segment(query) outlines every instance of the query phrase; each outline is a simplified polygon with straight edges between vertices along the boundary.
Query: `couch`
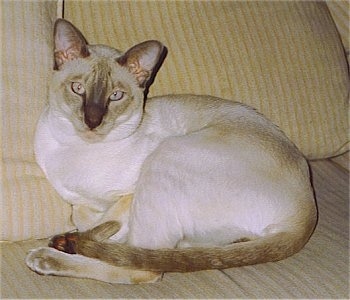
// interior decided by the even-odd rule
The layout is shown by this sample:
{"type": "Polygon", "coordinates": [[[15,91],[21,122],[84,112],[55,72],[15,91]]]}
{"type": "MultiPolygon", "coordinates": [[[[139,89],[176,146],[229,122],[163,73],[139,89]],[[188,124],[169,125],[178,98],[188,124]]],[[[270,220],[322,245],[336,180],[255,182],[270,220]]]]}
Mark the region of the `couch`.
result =
{"type": "Polygon", "coordinates": [[[349,137],[348,132],[349,76],[349,1],[306,2],[175,1],[76,1],[72,0],[20,1],[2,0],[1,5],[1,112],[2,195],[1,202],[1,298],[236,298],[349,298],[349,174],[348,161],[349,137]],[[36,122],[47,100],[48,85],[53,65],[52,46],[52,28],[56,17],[64,17],[80,28],[90,42],[108,44],[124,50],[137,43],[149,39],[158,39],[168,47],[168,55],[150,90],[150,96],[171,93],[209,94],[225,98],[238,100],[254,107],[275,122],[301,150],[309,161],[319,213],[318,225],[311,239],[302,251],[283,261],[246,267],[181,274],[166,273],[161,282],[131,286],[98,282],[92,280],[41,276],[29,270],[24,263],[27,250],[46,245],[50,236],[75,229],[70,219],[71,209],[57,194],[47,181],[35,161],[33,143],[36,122]]]}

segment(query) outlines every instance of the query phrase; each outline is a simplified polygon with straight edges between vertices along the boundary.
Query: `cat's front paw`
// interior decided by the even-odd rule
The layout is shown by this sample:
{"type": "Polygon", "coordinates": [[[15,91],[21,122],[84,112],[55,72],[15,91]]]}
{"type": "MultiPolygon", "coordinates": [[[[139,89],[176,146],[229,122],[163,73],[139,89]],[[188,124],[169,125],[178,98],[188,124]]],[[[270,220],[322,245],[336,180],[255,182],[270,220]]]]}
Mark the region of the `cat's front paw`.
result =
{"type": "Polygon", "coordinates": [[[50,241],[49,246],[63,252],[71,254],[76,254],[76,244],[79,238],[79,234],[78,232],[74,232],[72,233],[68,233],[54,236],[50,241]]]}
{"type": "Polygon", "coordinates": [[[41,247],[36,249],[30,250],[27,256],[25,261],[28,267],[33,271],[39,274],[44,275],[53,275],[60,271],[62,268],[60,261],[59,256],[64,253],[58,251],[52,248],[45,247],[41,247]]]}

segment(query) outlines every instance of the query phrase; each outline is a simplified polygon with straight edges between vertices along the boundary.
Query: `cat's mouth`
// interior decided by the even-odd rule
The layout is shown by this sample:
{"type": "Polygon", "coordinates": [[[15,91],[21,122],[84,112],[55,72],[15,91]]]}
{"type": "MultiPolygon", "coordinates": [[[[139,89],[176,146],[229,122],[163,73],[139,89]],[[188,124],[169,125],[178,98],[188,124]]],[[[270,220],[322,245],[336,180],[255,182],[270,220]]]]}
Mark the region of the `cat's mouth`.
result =
{"type": "Polygon", "coordinates": [[[92,143],[100,142],[105,139],[106,135],[108,134],[109,130],[108,126],[105,126],[104,122],[101,122],[101,124],[95,128],[90,128],[80,117],[80,121],[73,122],[74,127],[77,134],[81,139],[87,142],[92,143]]]}
{"type": "Polygon", "coordinates": [[[99,142],[103,140],[104,139],[106,135],[97,131],[96,129],[92,130],[88,129],[87,130],[81,131],[79,131],[79,136],[85,141],[91,143],[99,142]]]}

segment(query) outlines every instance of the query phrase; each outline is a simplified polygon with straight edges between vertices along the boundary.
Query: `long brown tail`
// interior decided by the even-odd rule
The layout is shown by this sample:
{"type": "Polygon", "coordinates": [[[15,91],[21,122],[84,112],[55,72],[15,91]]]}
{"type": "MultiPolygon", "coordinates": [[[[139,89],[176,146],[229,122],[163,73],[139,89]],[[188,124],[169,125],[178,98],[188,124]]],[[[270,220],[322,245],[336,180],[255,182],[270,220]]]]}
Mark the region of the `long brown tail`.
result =
{"type": "MultiPolygon", "coordinates": [[[[82,235],[76,242],[75,248],[76,252],[85,256],[96,258],[109,263],[113,265],[127,267],[140,270],[144,270],[160,272],[188,272],[211,269],[222,269],[281,260],[290,256],[301,250],[308,240],[311,235],[314,228],[314,224],[310,224],[309,229],[297,232],[282,232],[259,238],[251,241],[235,243],[225,247],[203,248],[161,249],[151,250],[134,247],[123,244],[116,244],[103,242],[91,239],[91,235],[82,235]]],[[[113,226],[113,222],[109,222],[109,226],[113,226]]]]}

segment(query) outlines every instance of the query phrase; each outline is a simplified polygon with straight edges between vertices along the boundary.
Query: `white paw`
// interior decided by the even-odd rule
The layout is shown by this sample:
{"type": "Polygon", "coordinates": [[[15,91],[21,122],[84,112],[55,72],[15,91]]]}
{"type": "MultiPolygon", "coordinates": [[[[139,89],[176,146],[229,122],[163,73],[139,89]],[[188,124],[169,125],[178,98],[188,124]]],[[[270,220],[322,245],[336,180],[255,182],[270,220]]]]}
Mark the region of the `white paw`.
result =
{"type": "Polygon", "coordinates": [[[64,254],[52,248],[45,247],[41,247],[36,249],[30,250],[27,256],[25,261],[28,267],[33,271],[43,275],[50,275],[56,274],[63,269],[59,259],[62,254],[64,254]]]}

